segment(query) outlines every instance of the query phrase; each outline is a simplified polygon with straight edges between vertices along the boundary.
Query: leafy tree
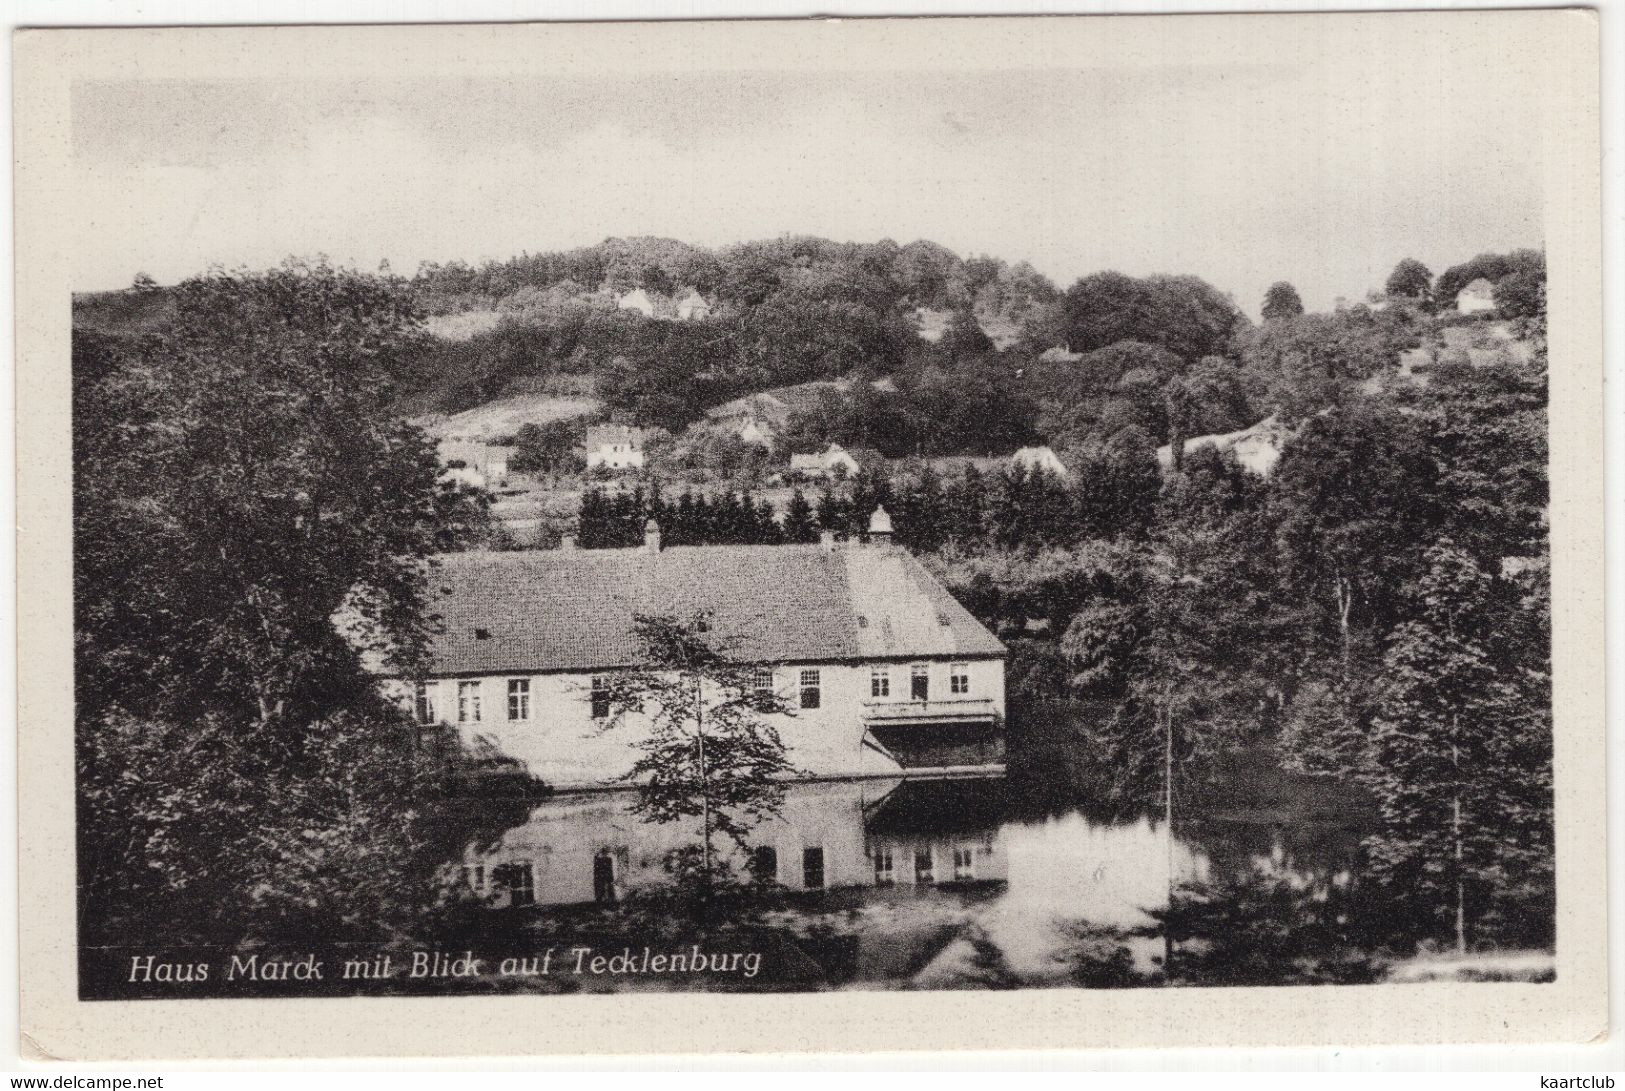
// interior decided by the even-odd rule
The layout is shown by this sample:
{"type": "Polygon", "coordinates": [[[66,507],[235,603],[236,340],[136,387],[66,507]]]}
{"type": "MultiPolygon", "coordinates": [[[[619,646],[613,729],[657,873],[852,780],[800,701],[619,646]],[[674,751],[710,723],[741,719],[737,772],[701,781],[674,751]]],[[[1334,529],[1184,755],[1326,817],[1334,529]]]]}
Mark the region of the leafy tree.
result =
{"type": "Polygon", "coordinates": [[[429,622],[423,611],[425,559],[477,530],[480,513],[467,492],[440,486],[432,444],[392,413],[393,378],[419,338],[417,312],[395,282],[319,264],[291,263],[266,273],[212,273],[175,286],[171,320],[142,338],[120,342],[81,333],[74,340],[76,730],[81,934],[93,942],[235,942],[317,935],[376,938],[420,921],[437,894],[433,875],[475,829],[449,825],[441,789],[456,754],[412,749],[410,730],[361,665],[364,652],[408,675],[417,665],[429,622]]]}
{"type": "Polygon", "coordinates": [[[229,716],[301,724],[348,700],[358,669],[356,642],[410,673],[427,628],[422,612],[424,572],[415,561],[446,545],[440,531],[459,498],[441,493],[434,450],[422,433],[390,412],[392,375],[417,338],[417,316],[409,299],[390,281],[327,266],[291,264],[264,274],[214,273],[175,286],[176,316],[163,332],[116,350],[79,341],[85,374],[75,382],[75,598],[80,708],[90,717],[111,706],[154,718],[220,712],[229,716]],[[345,635],[332,622],[340,613],[354,621],[345,635]]]}
{"type": "Polygon", "coordinates": [[[785,792],[784,779],[797,773],[776,728],[764,716],[790,711],[783,697],[756,686],[756,666],[733,658],[723,641],[711,634],[708,616],[702,613],[684,620],[668,615],[635,617],[634,627],[644,653],[642,665],[607,676],[605,693],[613,716],[604,730],[619,730],[631,716],[640,734],[631,742],[640,755],[621,779],[638,785],[637,813],[650,823],[698,822],[698,868],[686,873],[697,882],[702,898],[727,871],[727,859],[718,853],[716,837],[725,836],[742,852],[749,852],[749,834],[758,823],[779,815],[785,792]]]}
{"type": "Polygon", "coordinates": [[[1424,303],[1429,300],[1432,281],[1432,274],[1425,265],[1413,258],[1405,258],[1398,263],[1390,274],[1385,284],[1385,292],[1389,297],[1409,299],[1424,303]]]}
{"type": "Polygon", "coordinates": [[[1445,538],[1425,550],[1426,569],[1411,594],[1412,618],[1396,628],[1383,662],[1384,682],[1375,720],[1376,770],[1366,778],[1381,804],[1382,830],[1368,841],[1374,872],[1430,931],[1450,936],[1459,952],[1486,931],[1499,941],[1550,942],[1552,878],[1551,732],[1548,677],[1544,666],[1506,653],[1506,587],[1467,553],[1445,538]]]}
{"type": "Polygon", "coordinates": [[[1300,317],[1304,312],[1304,307],[1297,291],[1293,285],[1283,280],[1271,285],[1267,291],[1262,307],[1262,317],[1265,322],[1300,317]]]}

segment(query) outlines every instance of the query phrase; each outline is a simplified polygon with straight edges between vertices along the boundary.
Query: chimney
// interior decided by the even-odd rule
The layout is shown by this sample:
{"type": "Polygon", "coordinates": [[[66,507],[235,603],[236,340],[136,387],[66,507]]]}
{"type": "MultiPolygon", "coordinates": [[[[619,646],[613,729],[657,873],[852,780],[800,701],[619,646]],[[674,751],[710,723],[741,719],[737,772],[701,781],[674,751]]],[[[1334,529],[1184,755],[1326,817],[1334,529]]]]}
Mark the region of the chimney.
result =
{"type": "Polygon", "coordinates": [[[892,542],[893,528],[891,518],[882,505],[877,507],[871,516],[869,524],[869,538],[872,543],[879,545],[884,545],[892,542]]]}
{"type": "Polygon", "coordinates": [[[661,551],[661,538],[659,526],[655,520],[651,518],[646,522],[644,530],[645,536],[645,551],[652,553],[657,553],[661,551]]]}
{"type": "Polygon", "coordinates": [[[559,547],[560,551],[574,551],[576,548],[576,537],[572,534],[565,534],[561,536],[559,547]]]}
{"type": "Polygon", "coordinates": [[[820,544],[825,551],[829,552],[833,552],[836,546],[836,541],[834,531],[825,529],[820,532],[820,544]]]}

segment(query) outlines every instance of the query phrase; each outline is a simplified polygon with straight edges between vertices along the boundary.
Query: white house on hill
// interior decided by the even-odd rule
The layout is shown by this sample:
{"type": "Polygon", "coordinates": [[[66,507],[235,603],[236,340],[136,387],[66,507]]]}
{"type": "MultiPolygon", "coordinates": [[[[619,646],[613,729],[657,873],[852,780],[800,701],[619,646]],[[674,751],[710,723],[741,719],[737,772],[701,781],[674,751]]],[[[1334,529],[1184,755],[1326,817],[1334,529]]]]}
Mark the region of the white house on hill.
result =
{"type": "Polygon", "coordinates": [[[619,309],[624,310],[636,311],[649,318],[655,317],[656,306],[654,301],[645,290],[639,288],[620,297],[617,304],[619,309]]]}
{"type": "Polygon", "coordinates": [[[831,443],[824,451],[791,455],[789,471],[812,477],[834,476],[841,477],[852,477],[866,467],[873,468],[885,461],[879,452],[864,448],[847,449],[836,443],[831,443]]]}
{"type": "Polygon", "coordinates": [[[1052,448],[1046,445],[1021,448],[1011,455],[1010,462],[1012,469],[1019,468],[1030,474],[1044,472],[1064,480],[1070,478],[1070,472],[1052,448]]]}
{"type": "Polygon", "coordinates": [[[490,488],[505,483],[508,473],[508,461],[509,449],[468,440],[449,438],[440,441],[437,446],[437,454],[443,468],[442,479],[456,480],[476,488],[490,488]]]}
{"type": "Polygon", "coordinates": [[[756,668],[756,684],[781,696],[795,712],[772,715],[794,765],[814,776],[897,776],[929,770],[1002,769],[1006,649],[910,553],[892,543],[878,511],[866,544],[836,543],[830,535],[816,545],[661,547],[659,531],[651,522],[644,546],[629,549],[472,552],[445,555],[431,577],[432,609],[444,622],[432,640],[428,676],[421,682],[394,680],[385,684],[425,724],[445,722],[555,787],[603,786],[628,770],[638,755],[631,745],[647,725],[611,721],[603,681],[618,670],[641,664],[644,653],[633,626],[636,615],[690,616],[706,610],[716,646],[756,668]]]}
{"type": "Polygon", "coordinates": [[[675,313],[678,320],[685,321],[703,321],[710,317],[712,310],[710,303],[695,289],[689,288],[676,300],[675,313]]]}
{"type": "Polygon", "coordinates": [[[1456,298],[1456,309],[1463,314],[1476,313],[1495,309],[1496,304],[1494,297],[1494,285],[1488,280],[1482,277],[1474,280],[1460,290],[1456,298]]]}
{"type": "Polygon", "coordinates": [[[623,425],[597,425],[588,427],[585,439],[586,465],[589,470],[600,467],[616,470],[641,468],[645,465],[644,446],[648,436],[645,430],[623,425]]]}

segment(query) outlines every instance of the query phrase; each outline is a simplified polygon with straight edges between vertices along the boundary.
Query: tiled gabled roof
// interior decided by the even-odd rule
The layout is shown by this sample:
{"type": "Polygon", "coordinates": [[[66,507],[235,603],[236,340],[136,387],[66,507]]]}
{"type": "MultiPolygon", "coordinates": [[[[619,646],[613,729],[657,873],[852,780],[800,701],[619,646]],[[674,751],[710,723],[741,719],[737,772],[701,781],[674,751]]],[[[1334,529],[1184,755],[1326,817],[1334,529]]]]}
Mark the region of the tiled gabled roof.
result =
{"type": "Polygon", "coordinates": [[[580,671],[634,665],[642,654],[632,625],[635,614],[689,616],[700,610],[711,610],[711,633],[716,645],[743,661],[796,662],[937,656],[1000,657],[1005,647],[973,617],[905,550],[889,546],[681,546],[654,553],[643,549],[476,552],[443,555],[429,579],[430,609],[442,619],[442,630],[431,643],[433,674],[580,671]]]}

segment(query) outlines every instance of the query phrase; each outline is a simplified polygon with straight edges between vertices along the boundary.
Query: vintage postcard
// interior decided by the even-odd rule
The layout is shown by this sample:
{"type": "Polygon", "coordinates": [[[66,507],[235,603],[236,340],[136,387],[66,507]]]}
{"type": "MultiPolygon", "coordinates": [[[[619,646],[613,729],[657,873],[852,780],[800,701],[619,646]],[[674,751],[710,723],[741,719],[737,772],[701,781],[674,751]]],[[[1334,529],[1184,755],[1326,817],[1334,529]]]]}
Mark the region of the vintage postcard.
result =
{"type": "Polygon", "coordinates": [[[34,1056],[75,1058],[848,1050],[1589,1040],[1606,1027],[1597,40],[1594,14],[1548,12],[38,31],[16,37],[23,1032],[34,1056]]]}

